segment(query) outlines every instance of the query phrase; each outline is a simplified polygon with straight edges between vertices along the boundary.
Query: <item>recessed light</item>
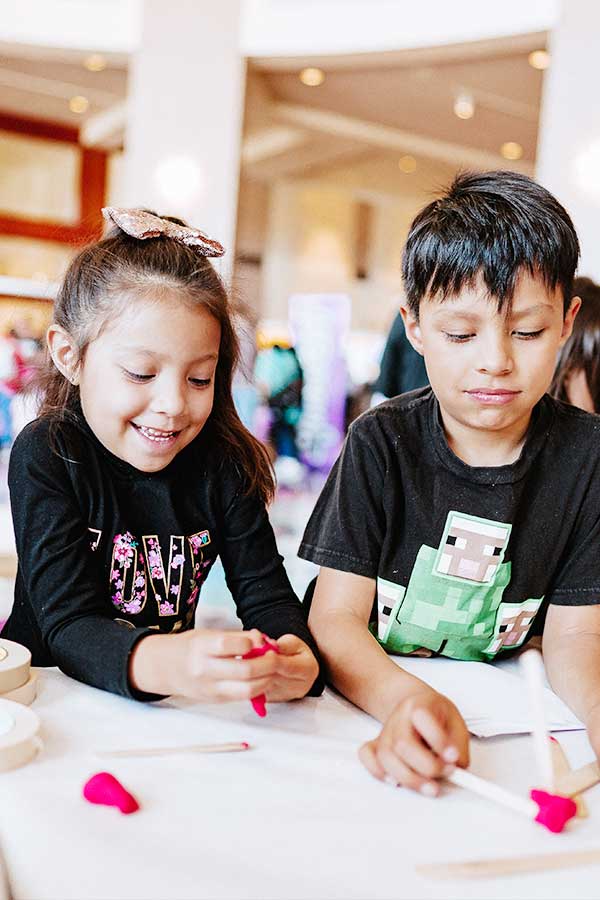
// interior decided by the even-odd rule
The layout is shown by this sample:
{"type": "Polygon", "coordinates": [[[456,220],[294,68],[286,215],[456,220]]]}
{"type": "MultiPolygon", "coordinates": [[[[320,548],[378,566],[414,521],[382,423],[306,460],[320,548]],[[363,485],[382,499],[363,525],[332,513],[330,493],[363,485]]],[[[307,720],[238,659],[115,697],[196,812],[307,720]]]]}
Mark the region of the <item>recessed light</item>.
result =
{"type": "Polygon", "coordinates": [[[549,51],[542,49],[531,52],[528,56],[528,62],[531,67],[538,70],[544,70],[548,68],[550,64],[550,56],[549,51]]]}
{"type": "Polygon", "coordinates": [[[473,97],[470,94],[462,93],[456,97],[453,108],[454,114],[461,119],[469,119],[474,116],[475,108],[473,97]]]}
{"type": "Polygon", "coordinates": [[[325,74],[321,69],[313,67],[308,67],[301,70],[299,74],[299,78],[304,85],[309,86],[319,86],[325,81],[325,74]]]}
{"type": "Polygon", "coordinates": [[[80,95],[76,95],[71,97],[69,101],[69,107],[72,112],[78,114],[82,114],[86,112],[89,106],[89,100],[84,96],[80,95]]]}
{"type": "Polygon", "coordinates": [[[416,170],[417,166],[417,161],[413,156],[409,155],[403,155],[398,161],[398,166],[401,171],[406,174],[411,174],[416,170]]]}
{"type": "Polygon", "coordinates": [[[515,161],[519,159],[523,156],[523,147],[517,142],[510,141],[502,144],[500,150],[503,157],[508,160],[515,161]]]}
{"type": "Polygon", "coordinates": [[[104,55],[97,53],[92,53],[84,61],[84,65],[87,70],[93,72],[99,72],[105,69],[107,64],[104,55]]]}

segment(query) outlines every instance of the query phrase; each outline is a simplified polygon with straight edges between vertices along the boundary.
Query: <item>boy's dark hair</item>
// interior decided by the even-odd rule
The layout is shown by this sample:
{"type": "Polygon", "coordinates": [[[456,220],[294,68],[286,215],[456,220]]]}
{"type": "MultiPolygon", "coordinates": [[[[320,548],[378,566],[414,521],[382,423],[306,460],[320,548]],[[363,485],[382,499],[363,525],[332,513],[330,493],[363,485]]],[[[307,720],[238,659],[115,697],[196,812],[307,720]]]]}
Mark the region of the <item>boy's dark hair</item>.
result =
{"type": "MultiPolygon", "coordinates": [[[[134,295],[156,297],[156,290],[166,289],[181,294],[181,302],[200,307],[210,313],[220,324],[221,336],[215,381],[213,410],[202,431],[215,443],[215,456],[231,461],[245,476],[248,493],[255,492],[266,502],[273,498],[274,480],[266,448],[242,425],[232,399],[232,378],[239,359],[239,342],[233,326],[231,304],[223,283],[209,260],[193,248],[164,235],[146,240],[138,240],[115,227],[102,239],[82,249],[71,262],[58,292],[54,310],[54,321],[68,332],[75,341],[79,356],[78,362],[83,362],[87,346],[98,336],[109,320],[119,315],[134,295]]],[[[78,405],[80,391],[57,370],[48,352],[36,385],[41,394],[40,415],[47,415],[58,421],[74,413],[78,405]]],[[[185,224],[181,219],[170,218],[174,223],[185,224]]]]}
{"type": "Polygon", "coordinates": [[[509,171],[495,171],[483,173],[464,173],[457,176],[445,194],[425,207],[414,220],[410,228],[403,255],[402,271],[408,307],[417,319],[421,300],[428,297],[444,300],[473,285],[477,276],[481,275],[490,296],[496,298],[499,312],[512,300],[517,279],[522,271],[541,279],[549,290],[562,289],[565,313],[573,296],[572,285],[579,255],[579,242],[571,219],[562,205],[543,187],[527,176],[509,171]]]}
{"type": "Polygon", "coordinates": [[[572,333],[560,351],[557,362],[553,380],[549,393],[561,400],[568,402],[567,387],[570,377],[583,370],[596,413],[600,413],[600,286],[588,277],[579,277],[573,281],[573,294],[582,298],[582,305],[575,319],[572,333]]]}

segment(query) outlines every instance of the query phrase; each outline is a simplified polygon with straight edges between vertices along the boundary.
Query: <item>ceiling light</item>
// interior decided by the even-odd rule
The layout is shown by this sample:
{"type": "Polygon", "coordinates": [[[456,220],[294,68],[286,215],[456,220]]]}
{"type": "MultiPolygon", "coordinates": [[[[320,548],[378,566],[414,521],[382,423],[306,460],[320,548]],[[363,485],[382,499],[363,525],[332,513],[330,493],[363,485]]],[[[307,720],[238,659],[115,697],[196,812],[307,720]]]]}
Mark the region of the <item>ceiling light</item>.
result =
{"type": "Polygon", "coordinates": [[[104,55],[97,53],[95,53],[88,56],[84,61],[84,65],[87,70],[93,72],[99,72],[104,70],[107,64],[104,55]]]}
{"type": "Polygon", "coordinates": [[[501,154],[505,159],[514,161],[520,159],[523,155],[523,148],[519,143],[510,141],[502,144],[500,150],[501,154]]]}
{"type": "Polygon", "coordinates": [[[299,74],[299,78],[304,85],[311,86],[319,86],[325,81],[325,74],[321,69],[313,67],[308,67],[301,70],[299,74]]]}
{"type": "Polygon", "coordinates": [[[84,96],[80,95],[76,95],[71,97],[69,101],[69,106],[70,110],[74,113],[81,114],[86,112],[89,106],[89,100],[84,96]]]}
{"type": "Polygon", "coordinates": [[[461,119],[469,119],[474,116],[475,106],[473,97],[470,94],[462,93],[455,98],[453,109],[455,115],[461,119]]]}
{"type": "Polygon", "coordinates": [[[548,68],[550,64],[550,55],[548,51],[543,49],[532,51],[528,56],[528,62],[531,67],[538,70],[544,70],[548,68]]]}
{"type": "Polygon", "coordinates": [[[403,155],[398,161],[398,166],[401,171],[406,174],[411,174],[416,170],[417,166],[417,161],[413,156],[409,155],[403,155]]]}

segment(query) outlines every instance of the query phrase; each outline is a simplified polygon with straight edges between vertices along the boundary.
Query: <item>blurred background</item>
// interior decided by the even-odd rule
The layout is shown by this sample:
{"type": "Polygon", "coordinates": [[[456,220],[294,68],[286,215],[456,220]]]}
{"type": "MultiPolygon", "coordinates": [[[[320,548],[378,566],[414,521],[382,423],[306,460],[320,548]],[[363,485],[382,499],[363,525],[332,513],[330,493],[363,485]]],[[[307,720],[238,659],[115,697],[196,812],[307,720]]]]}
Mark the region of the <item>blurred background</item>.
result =
{"type": "MultiPolygon", "coordinates": [[[[10,605],[15,562],[5,484],[6,458],[15,434],[35,413],[35,399],[27,389],[52,313],[52,300],[65,266],[81,244],[102,234],[101,206],[142,206],[184,218],[229,248],[220,270],[246,308],[238,316],[245,361],[236,378],[236,400],[241,417],[271,448],[280,486],[272,517],[293,585],[302,594],[313,568],[295,557],[301,531],[351,420],[376,401],[427,382],[422,362],[407,346],[397,314],[402,295],[399,258],[411,218],[460,170],[513,169],[535,176],[568,207],[583,242],[582,274],[600,277],[597,219],[600,208],[600,118],[595,89],[600,7],[594,0],[506,0],[501,6],[468,0],[242,0],[169,0],[4,0],[0,20],[0,339],[0,620],[10,605]]],[[[205,589],[206,615],[225,616],[228,598],[221,573],[215,569],[205,589]]]]}

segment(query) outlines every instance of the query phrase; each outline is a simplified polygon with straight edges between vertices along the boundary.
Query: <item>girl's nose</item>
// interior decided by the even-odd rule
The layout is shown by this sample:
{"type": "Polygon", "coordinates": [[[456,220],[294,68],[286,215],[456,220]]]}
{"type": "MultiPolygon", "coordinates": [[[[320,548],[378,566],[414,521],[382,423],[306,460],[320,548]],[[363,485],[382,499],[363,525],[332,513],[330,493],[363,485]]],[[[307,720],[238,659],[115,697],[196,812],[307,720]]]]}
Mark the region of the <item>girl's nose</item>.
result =
{"type": "Polygon", "coordinates": [[[182,416],[186,410],[186,392],[179,380],[171,379],[164,379],[155,385],[156,389],[153,398],[153,411],[164,415],[173,419],[182,416]]]}

